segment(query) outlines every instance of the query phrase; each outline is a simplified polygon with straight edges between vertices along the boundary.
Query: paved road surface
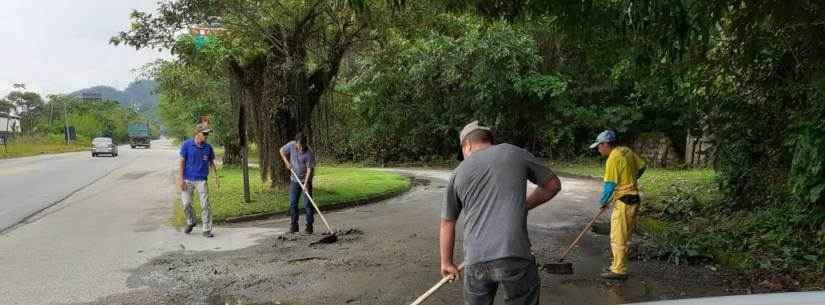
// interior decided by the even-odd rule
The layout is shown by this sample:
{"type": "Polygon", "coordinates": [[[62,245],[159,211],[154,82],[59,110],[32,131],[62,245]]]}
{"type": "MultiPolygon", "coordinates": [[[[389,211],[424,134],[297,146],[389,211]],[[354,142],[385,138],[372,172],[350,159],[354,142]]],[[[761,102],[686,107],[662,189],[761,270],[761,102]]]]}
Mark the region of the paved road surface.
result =
{"type": "MultiPolygon", "coordinates": [[[[383,202],[329,213],[329,221],[338,228],[358,228],[333,245],[307,246],[319,237],[285,234],[288,222],[283,218],[215,228],[216,238],[207,240],[198,234],[185,235],[169,225],[173,199],[176,151],[166,142],[155,142],[150,150],[122,149],[119,158],[90,159],[86,152],[3,161],[1,183],[6,194],[1,202],[7,224],[56,201],[60,202],[0,235],[0,304],[167,304],[172,305],[211,304],[406,304],[438,280],[437,226],[447,171],[405,170],[420,181],[411,192],[383,202]]],[[[542,275],[542,304],[612,304],[668,298],[725,294],[715,275],[701,268],[675,267],[656,262],[632,263],[634,278],[619,286],[599,280],[597,274],[607,260],[607,237],[589,234],[569,259],[576,264],[576,274],[568,276],[542,275]]],[[[563,190],[558,199],[529,213],[530,232],[537,259],[541,262],[552,260],[594,213],[598,181],[563,179],[563,190]]],[[[439,291],[427,304],[461,304],[460,285],[452,284],[439,291]]]]}
{"type": "MultiPolygon", "coordinates": [[[[260,238],[252,247],[228,251],[179,251],[163,254],[131,271],[128,281],[132,290],[98,299],[85,305],[121,304],[126,305],[275,305],[408,304],[438,280],[438,223],[448,171],[404,170],[416,177],[416,185],[410,192],[384,202],[331,212],[326,215],[331,224],[344,232],[335,244],[309,245],[319,237],[291,234],[260,238]]],[[[725,294],[724,287],[717,274],[701,267],[674,266],[659,262],[631,262],[632,278],[623,284],[601,280],[597,275],[608,260],[608,237],[589,233],[569,258],[575,265],[575,275],[553,275],[541,272],[541,305],[598,305],[725,294]]],[[[541,263],[552,262],[596,211],[598,180],[563,179],[562,195],[548,205],[532,210],[529,217],[529,229],[536,258],[541,263]]],[[[453,305],[462,303],[461,285],[453,283],[445,286],[427,301],[426,305],[453,305]]],[[[233,228],[287,228],[288,221],[285,217],[233,226],[233,228]]],[[[504,304],[502,295],[495,304],[504,304]]]]}
{"type": "MultiPolygon", "coordinates": [[[[62,200],[69,194],[105,176],[114,170],[132,162],[137,158],[138,154],[130,153],[122,155],[118,158],[104,157],[92,158],[89,152],[77,152],[55,155],[48,155],[4,160],[0,160],[0,206],[0,231],[7,229],[34,213],[62,200]]],[[[120,150],[126,150],[125,146],[120,146],[120,150]]]]}
{"type": "Polygon", "coordinates": [[[258,237],[279,233],[279,229],[269,228],[218,229],[214,239],[208,240],[198,234],[184,235],[170,225],[172,203],[177,195],[172,186],[175,172],[176,149],[167,141],[155,141],[151,150],[120,148],[118,158],[91,158],[88,152],[6,160],[0,163],[0,187],[2,191],[0,206],[3,224],[7,226],[40,209],[68,196],[65,200],[0,235],[0,304],[43,304],[90,301],[99,297],[128,290],[126,279],[130,270],[163,253],[183,250],[225,250],[250,246],[258,237]]]}

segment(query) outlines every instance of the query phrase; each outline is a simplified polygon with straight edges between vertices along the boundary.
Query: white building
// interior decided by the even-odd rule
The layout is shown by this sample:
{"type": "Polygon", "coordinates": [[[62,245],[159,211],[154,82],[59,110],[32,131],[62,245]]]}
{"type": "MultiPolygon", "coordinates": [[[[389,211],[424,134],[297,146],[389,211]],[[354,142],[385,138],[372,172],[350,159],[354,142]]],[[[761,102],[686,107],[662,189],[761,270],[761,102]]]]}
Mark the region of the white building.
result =
{"type": "Polygon", "coordinates": [[[21,129],[20,122],[20,117],[10,114],[0,112],[0,134],[19,133],[21,129]]]}

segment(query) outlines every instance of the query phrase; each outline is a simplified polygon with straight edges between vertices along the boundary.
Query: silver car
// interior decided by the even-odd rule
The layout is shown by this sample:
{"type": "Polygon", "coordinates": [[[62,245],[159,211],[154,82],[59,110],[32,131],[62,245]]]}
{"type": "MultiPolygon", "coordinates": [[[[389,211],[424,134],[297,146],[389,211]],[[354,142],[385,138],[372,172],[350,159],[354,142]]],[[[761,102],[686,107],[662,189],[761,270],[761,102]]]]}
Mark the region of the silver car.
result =
{"type": "Polygon", "coordinates": [[[93,139],[92,143],[91,152],[92,157],[96,157],[101,154],[107,154],[117,158],[118,154],[118,149],[116,144],[111,138],[107,137],[99,137],[93,139]]]}

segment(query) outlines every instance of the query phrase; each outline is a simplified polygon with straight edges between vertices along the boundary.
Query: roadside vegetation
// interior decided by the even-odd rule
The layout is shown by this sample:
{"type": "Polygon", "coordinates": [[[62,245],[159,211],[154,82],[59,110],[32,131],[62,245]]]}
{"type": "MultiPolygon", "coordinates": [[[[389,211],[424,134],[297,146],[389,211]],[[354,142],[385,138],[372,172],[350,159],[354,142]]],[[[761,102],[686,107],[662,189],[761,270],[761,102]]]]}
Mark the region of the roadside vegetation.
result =
{"type": "MultiPolygon", "coordinates": [[[[117,101],[101,100],[84,100],[75,96],[63,95],[50,95],[46,101],[38,93],[23,91],[13,91],[0,100],[0,112],[7,112],[17,108],[21,118],[19,133],[11,133],[7,153],[0,145],[0,158],[7,158],[84,150],[89,149],[92,139],[101,136],[112,137],[116,143],[121,144],[128,142],[127,125],[130,123],[147,121],[148,114],[140,112],[135,109],[120,105],[117,101]],[[75,129],[76,139],[70,144],[66,143],[63,130],[67,124],[75,129]]],[[[151,128],[157,136],[158,127],[155,123],[151,128]]]]}
{"type": "Polygon", "coordinates": [[[14,158],[19,157],[31,156],[43,154],[50,154],[88,150],[89,146],[90,140],[85,141],[81,139],[72,144],[66,144],[65,140],[59,135],[52,135],[48,137],[39,137],[21,136],[11,139],[5,149],[0,144],[0,159],[14,158]]]}
{"type": "MultiPolygon", "coordinates": [[[[276,3],[228,2],[219,5],[198,0],[177,0],[154,12],[134,12],[131,25],[110,40],[115,44],[172,50],[174,58],[156,63],[148,72],[159,82],[160,112],[172,135],[183,136],[202,114],[211,114],[217,134],[209,139],[226,148],[223,160],[228,164],[238,164],[243,138],[255,143],[261,169],[258,180],[283,184],[287,178],[276,151],[299,131],[306,131],[318,156],[343,163],[410,164],[450,162],[458,153],[458,133],[463,125],[475,119],[495,128],[497,139],[527,148],[539,157],[567,161],[588,153],[587,146],[601,129],[614,129],[628,142],[655,132],[679,158],[701,150],[703,157],[683,168],[714,166],[712,170],[651,170],[642,181],[650,198],[642,228],[662,238],[652,238],[652,256],[680,263],[713,259],[742,270],[822,275],[825,255],[825,105],[825,52],[820,9],[806,1],[764,1],[743,5],[739,0],[650,2],[646,1],[490,1],[351,1],[341,6],[329,1],[276,3]],[[209,20],[232,20],[200,35],[188,27],[213,26],[209,20]],[[685,147],[688,139],[702,139],[698,150],[685,147]]],[[[578,171],[600,175],[599,170],[584,165],[578,171]]]]}
{"type": "MultiPolygon", "coordinates": [[[[359,168],[333,167],[318,167],[314,182],[313,197],[319,206],[326,207],[366,200],[404,191],[410,187],[409,179],[395,173],[359,168]]],[[[219,223],[233,217],[266,213],[286,213],[288,209],[288,194],[283,191],[271,190],[258,179],[250,179],[252,203],[243,203],[243,182],[240,168],[232,166],[225,166],[220,169],[220,190],[216,191],[215,178],[210,178],[209,183],[210,191],[209,198],[213,221],[219,223]]],[[[174,225],[181,226],[185,224],[185,218],[180,200],[176,199],[175,204],[174,225]]],[[[196,198],[194,204],[196,217],[200,220],[200,212],[199,199],[196,198]]],[[[259,174],[257,168],[250,168],[250,176],[254,177],[259,174]]],[[[303,200],[298,206],[303,209],[303,200]]]]}
{"type": "MultiPolygon", "coordinates": [[[[654,168],[647,170],[639,185],[644,193],[642,213],[636,229],[642,235],[642,242],[637,249],[639,257],[661,259],[678,264],[698,263],[724,266],[756,278],[764,291],[801,289],[807,287],[820,287],[823,283],[822,276],[825,272],[825,233],[817,225],[825,221],[825,210],[797,202],[773,203],[755,210],[735,211],[731,209],[720,188],[717,174],[712,169],[665,169],[654,168]]],[[[600,179],[604,170],[602,161],[589,160],[576,162],[554,162],[550,164],[557,172],[600,179]]]]}

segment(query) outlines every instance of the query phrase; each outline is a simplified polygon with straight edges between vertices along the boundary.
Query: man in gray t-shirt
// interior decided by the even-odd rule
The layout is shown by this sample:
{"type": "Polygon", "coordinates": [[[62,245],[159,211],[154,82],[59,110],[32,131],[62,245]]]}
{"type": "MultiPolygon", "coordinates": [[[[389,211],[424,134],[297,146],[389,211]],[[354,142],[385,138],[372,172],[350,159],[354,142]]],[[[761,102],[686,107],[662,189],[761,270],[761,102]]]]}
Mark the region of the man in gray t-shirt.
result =
{"type": "Polygon", "coordinates": [[[299,228],[299,214],[298,201],[303,196],[304,198],[304,208],[306,215],[306,224],[305,233],[312,234],[314,230],[313,227],[315,210],[309,201],[309,198],[302,195],[302,184],[305,188],[304,190],[311,196],[313,188],[313,182],[315,163],[315,158],[312,149],[308,146],[306,136],[302,133],[298,133],[295,140],[288,143],[281,147],[280,154],[286,168],[295,173],[295,175],[290,174],[290,183],[288,187],[289,212],[291,220],[290,233],[297,233],[299,228]]]}
{"type": "Polygon", "coordinates": [[[457,277],[458,271],[453,262],[453,253],[455,234],[455,225],[460,215],[464,215],[465,226],[463,234],[465,274],[464,281],[465,305],[492,304],[498,285],[503,287],[509,304],[538,304],[540,283],[536,264],[530,250],[530,243],[527,230],[527,212],[551,199],[562,189],[558,177],[538,159],[524,149],[508,144],[492,145],[492,132],[475,121],[464,127],[460,135],[461,148],[465,159],[458,167],[447,185],[440,232],[441,271],[444,276],[457,277]],[[539,186],[528,195],[526,191],[527,180],[539,186]]]}

